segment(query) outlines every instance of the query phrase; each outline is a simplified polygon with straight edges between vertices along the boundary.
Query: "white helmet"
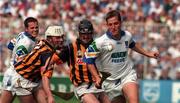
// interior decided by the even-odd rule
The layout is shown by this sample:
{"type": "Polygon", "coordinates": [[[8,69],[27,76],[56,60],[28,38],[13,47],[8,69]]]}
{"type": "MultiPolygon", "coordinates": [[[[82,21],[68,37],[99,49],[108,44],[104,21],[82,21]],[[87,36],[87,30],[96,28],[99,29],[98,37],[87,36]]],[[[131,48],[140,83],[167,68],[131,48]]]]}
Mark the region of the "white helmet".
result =
{"type": "Polygon", "coordinates": [[[45,38],[47,38],[47,36],[60,36],[64,35],[64,31],[62,26],[49,26],[45,32],[45,38]]]}

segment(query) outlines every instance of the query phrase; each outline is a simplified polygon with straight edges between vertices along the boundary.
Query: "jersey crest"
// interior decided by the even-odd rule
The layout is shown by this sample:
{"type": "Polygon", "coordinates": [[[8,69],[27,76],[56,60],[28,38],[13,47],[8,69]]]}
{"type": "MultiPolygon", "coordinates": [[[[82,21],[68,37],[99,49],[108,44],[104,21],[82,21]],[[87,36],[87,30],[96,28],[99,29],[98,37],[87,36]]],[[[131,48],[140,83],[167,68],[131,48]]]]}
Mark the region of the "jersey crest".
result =
{"type": "Polygon", "coordinates": [[[125,41],[125,47],[128,48],[129,47],[128,44],[129,44],[128,41],[125,41]]]}
{"type": "Polygon", "coordinates": [[[82,59],[83,59],[83,52],[80,50],[78,50],[77,54],[77,58],[76,63],[79,65],[85,65],[85,64],[82,59]]]}

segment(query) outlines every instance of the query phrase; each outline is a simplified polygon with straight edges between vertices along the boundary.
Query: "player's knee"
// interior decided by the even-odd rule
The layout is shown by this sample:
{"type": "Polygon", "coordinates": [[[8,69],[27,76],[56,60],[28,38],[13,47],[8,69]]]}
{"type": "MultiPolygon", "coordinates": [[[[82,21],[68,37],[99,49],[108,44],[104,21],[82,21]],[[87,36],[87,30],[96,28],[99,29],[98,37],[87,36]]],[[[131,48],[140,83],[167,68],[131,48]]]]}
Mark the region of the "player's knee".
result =
{"type": "Polygon", "coordinates": [[[129,97],[128,99],[128,103],[139,103],[138,97],[129,97]]]}
{"type": "Polygon", "coordinates": [[[87,95],[83,95],[81,98],[82,103],[100,103],[97,98],[93,95],[89,94],[85,94],[87,95]]]}
{"type": "Polygon", "coordinates": [[[111,101],[111,103],[126,103],[126,98],[122,95],[118,95],[120,96],[114,97],[111,101]]]}

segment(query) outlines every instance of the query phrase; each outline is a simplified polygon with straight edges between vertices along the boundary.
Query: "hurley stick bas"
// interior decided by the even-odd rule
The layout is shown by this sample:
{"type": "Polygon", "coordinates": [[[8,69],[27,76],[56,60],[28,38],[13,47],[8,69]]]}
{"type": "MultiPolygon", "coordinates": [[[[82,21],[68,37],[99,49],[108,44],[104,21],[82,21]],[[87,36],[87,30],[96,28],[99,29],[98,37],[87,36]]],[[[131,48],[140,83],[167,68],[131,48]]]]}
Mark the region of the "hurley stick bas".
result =
{"type": "Polygon", "coordinates": [[[104,72],[100,71],[100,73],[102,77],[101,78],[100,87],[96,87],[98,88],[102,88],[102,84],[104,80],[106,80],[110,75],[111,77],[111,74],[107,72],[104,72]]]}

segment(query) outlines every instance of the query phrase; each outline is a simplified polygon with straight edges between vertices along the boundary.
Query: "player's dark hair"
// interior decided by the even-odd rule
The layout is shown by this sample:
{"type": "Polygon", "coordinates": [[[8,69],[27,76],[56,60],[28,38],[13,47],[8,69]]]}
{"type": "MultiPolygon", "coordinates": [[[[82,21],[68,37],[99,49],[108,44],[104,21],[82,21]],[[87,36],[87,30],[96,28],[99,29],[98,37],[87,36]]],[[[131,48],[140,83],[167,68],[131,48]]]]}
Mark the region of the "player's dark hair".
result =
{"type": "Polygon", "coordinates": [[[28,27],[28,23],[31,22],[37,22],[38,24],[38,20],[36,18],[32,17],[27,17],[24,21],[24,25],[26,29],[28,27]]]}
{"type": "Polygon", "coordinates": [[[121,16],[119,12],[120,11],[114,10],[112,10],[108,12],[105,18],[106,22],[107,22],[108,19],[114,17],[118,17],[118,20],[121,21],[121,16]]]}

